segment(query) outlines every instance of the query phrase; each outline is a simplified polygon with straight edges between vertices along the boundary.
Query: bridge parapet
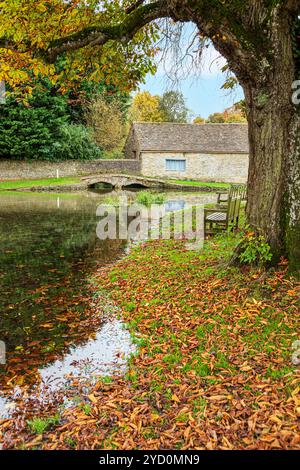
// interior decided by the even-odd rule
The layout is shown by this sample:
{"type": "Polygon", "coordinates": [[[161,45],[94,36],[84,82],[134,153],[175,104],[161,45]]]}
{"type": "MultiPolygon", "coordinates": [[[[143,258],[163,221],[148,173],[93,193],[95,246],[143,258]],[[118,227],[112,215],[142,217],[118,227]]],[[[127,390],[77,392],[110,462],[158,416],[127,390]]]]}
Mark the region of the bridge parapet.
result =
{"type": "Polygon", "coordinates": [[[92,187],[98,184],[107,184],[111,185],[114,189],[121,189],[125,188],[129,186],[139,186],[147,188],[161,188],[165,187],[166,183],[160,180],[148,178],[129,175],[120,175],[103,174],[99,175],[94,175],[86,177],[80,179],[85,182],[88,187],[92,187]]]}
{"type": "Polygon", "coordinates": [[[167,181],[151,178],[130,175],[114,174],[102,174],[98,175],[94,175],[82,177],[81,181],[85,183],[86,187],[91,187],[102,183],[111,185],[114,189],[119,190],[132,186],[138,186],[146,188],[181,191],[202,192],[216,192],[216,188],[213,183],[211,187],[206,184],[202,186],[198,184],[193,185],[189,184],[179,184],[167,181]]]}

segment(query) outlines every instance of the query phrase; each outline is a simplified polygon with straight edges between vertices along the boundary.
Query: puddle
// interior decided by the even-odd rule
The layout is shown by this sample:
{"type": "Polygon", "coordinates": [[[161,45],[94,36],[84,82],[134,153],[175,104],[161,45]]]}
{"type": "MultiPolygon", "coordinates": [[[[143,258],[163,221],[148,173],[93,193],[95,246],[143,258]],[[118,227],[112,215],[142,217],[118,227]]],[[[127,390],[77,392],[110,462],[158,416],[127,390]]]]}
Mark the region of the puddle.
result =
{"type": "MultiPolygon", "coordinates": [[[[127,361],[131,354],[135,352],[135,347],[132,342],[129,332],[125,329],[121,320],[113,319],[105,323],[94,339],[89,341],[84,345],[79,347],[74,347],[64,358],[38,370],[41,381],[39,385],[26,392],[26,399],[33,399],[42,403],[50,400],[53,393],[71,388],[76,379],[85,384],[87,388],[91,386],[101,377],[125,373],[127,361]]],[[[23,393],[21,387],[17,387],[12,391],[10,400],[0,396],[0,420],[9,417],[13,410],[17,407],[14,401],[21,397],[23,393]]]]}
{"type": "Polygon", "coordinates": [[[39,370],[43,382],[50,384],[51,389],[56,389],[65,383],[66,376],[76,377],[77,376],[84,377],[112,375],[118,372],[124,372],[126,365],[126,359],[135,350],[132,344],[130,334],[124,327],[120,320],[113,320],[103,326],[101,330],[97,333],[96,339],[89,341],[86,345],[76,348],[65,356],[63,360],[57,360],[51,365],[39,370]]]}
{"type": "Polygon", "coordinates": [[[15,404],[13,401],[9,401],[5,398],[0,396],[0,419],[4,419],[9,417],[11,413],[12,410],[15,409],[15,404]]]}

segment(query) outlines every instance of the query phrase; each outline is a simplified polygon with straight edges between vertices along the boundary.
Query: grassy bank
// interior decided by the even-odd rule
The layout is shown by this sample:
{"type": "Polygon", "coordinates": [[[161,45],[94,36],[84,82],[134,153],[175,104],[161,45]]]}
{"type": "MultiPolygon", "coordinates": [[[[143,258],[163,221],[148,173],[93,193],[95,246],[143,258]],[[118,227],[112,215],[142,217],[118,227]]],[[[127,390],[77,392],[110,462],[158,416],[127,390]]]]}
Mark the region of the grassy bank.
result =
{"type": "Polygon", "coordinates": [[[214,188],[222,190],[222,189],[226,189],[230,188],[230,183],[207,182],[192,181],[184,180],[183,180],[170,180],[170,182],[174,182],[172,183],[190,186],[194,186],[205,187],[214,188]]]}
{"type": "Polygon", "coordinates": [[[61,185],[76,184],[80,182],[80,178],[70,177],[63,178],[59,178],[37,179],[26,179],[10,181],[0,181],[0,190],[6,190],[22,188],[27,188],[41,186],[61,185]]]}
{"type": "MultiPolygon", "coordinates": [[[[62,178],[56,178],[34,179],[24,179],[0,181],[0,190],[8,190],[22,188],[27,188],[39,186],[63,185],[76,184],[80,183],[80,177],[64,177],[62,178]]],[[[230,184],[224,183],[212,183],[195,181],[175,180],[177,181],[172,180],[171,182],[188,186],[193,186],[206,187],[218,189],[228,189],[230,186],[230,184]]]]}
{"type": "Polygon", "coordinates": [[[203,252],[187,251],[182,241],[154,241],[133,249],[130,255],[112,268],[99,270],[95,280],[100,290],[109,293],[121,310],[125,321],[138,346],[138,353],[131,359],[126,376],[100,381],[92,391],[83,396],[75,408],[64,411],[60,420],[42,435],[36,436],[25,420],[19,420],[17,429],[13,421],[5,423],[5,447],[40,448],[115,449],[300,449],[300,440],[297,428],[299,413],[299,371],[292,361],[293,344],[299,337],[299,284],[287,276],[285,263],[269,273],[250,268],[241,270],[227,265],[231,251],[237,242],[237,238],[224,236],[206,243],[203,252]]]}

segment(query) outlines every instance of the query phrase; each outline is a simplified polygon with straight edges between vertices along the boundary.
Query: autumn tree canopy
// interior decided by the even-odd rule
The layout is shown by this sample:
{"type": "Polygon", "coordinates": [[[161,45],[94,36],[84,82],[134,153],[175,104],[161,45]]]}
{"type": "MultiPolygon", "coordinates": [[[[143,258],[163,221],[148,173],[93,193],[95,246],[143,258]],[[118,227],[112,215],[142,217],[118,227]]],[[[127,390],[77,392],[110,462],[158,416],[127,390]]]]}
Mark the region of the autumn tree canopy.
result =
{"type": "Polygon", "coordinates": [[[162,96],[152,95],[147,91],[136,93],[133,99],[132,105],[130,109],[129,118],[131,122],[171,122],[184,123],[188,122],[189,111],[186,105],[185,99],[182,93],[178,91],[166,91],[162,96]]]}
{"type": "Polygon", "coordinates": [[[154,42],[158,38],[156,25],[145,20],[145,27],[140,30],[133,24],[130,1],[104,0],[79,1],[75,0],[50,0],[13,0],[0,2],[0,78],[15,87],[21,82],[23,86],[27,81],[30,92],[30,73],[47,75],[63,89],[82,75],[96,81],[105,79],[107,84],[123,86],[126,91],[133,88],[147,72],[154,70],[152,59],[155,52],[154,42]],[[64,56],[64,68],[59,71],[55,65],[59,56],[64,56]],[[120,22],[124,24],[124,34],[116,27],[120,22]]]}
{"type": "Polygon", "coordinates": [[[133,99],[131,107],[129,113],[129,118],[131,122],[164,122],[164,117],[160,109],[160,97],[151,95],[149,91],[144,91],[136,94],[133,99]]]}

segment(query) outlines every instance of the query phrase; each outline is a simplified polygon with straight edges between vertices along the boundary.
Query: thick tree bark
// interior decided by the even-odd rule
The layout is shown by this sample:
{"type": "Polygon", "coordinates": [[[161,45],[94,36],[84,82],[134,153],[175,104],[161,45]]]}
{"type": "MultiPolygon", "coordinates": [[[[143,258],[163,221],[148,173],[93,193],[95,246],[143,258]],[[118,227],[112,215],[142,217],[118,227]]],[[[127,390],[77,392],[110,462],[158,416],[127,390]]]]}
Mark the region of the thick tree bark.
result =
{"type": "Polygon", "coordinates": [[[272,45],[277,52],[273,55],[272,69],[268,66],[254,82],[246,83],[244,88],[248,111],[249,126],[250,160],[248,186],[247,223],[258,233],[263,234],[270,245],[273,255],[273,263],[277,262],[281,256],[288,256],[292,270],[300,272],[300,123],[298,111],[292,103],[292,85],[295,75],[290,32],[287,24],[282,24],[276,32],[276,42],[272,45]]]}
{"type": "Polygon", "coordinates": [[[276,93],[276,102],[274,102],[273,90],[260,87],[256,88],[252,87],[246,90],[246,100],[248,107],[250,153],[249,158],[249,169],[248,186],[247,223],[258,233],[262,233],[272,248],[274,261],[278,261],[280,255],[285,253],[284,240],[284,224],[286,177],[285,161],[288,149],[288,135],[290,123],[292,116],[292,111],[281,96],[276,93]]]}
{"type": "Polygon", "coordinates": [[[250,153],[248,188],[247,221],[254,230],[264,235],[272,249],[273,261],[277,262],[282,254],[290,259],[292,268],[300,270],[300,122],[297,112],[290,104],[291,97],[286,97],[286,92],[281,94],[277,87],[281,82],[279,77],[277,84],[273,84],[269,94],[266,89],[258,89],[253,88],[246,90],[246,99],[249,110],[249,131],[250,153]]]}
{"type": "Polygon", "coordinates": [[[290,127],[289,146],[287,156],[288,160],[287,165],[288,172],[287,177],[287,194],[286,201],[287,209],[285,231],[285,243],[291,271],[297,272],[300,278],[300,113],[298,109],[294,116],[290,127]]]}

